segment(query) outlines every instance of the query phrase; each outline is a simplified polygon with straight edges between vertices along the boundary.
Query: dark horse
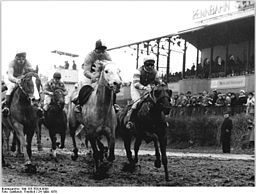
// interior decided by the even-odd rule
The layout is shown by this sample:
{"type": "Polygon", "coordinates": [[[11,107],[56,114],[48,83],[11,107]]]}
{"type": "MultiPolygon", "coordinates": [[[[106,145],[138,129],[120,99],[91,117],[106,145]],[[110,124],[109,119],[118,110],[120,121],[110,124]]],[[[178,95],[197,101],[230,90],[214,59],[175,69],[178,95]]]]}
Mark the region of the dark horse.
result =
{"type": "Polygon", "coordinates": [[[60,134],[61,138],[61,144],[60,148],[63,149],[65,146],[65,139],[67,127],[67,117],[66,112],[62,109],[64,109],[65,101],[65,97],[63,91],[64,90],[58,89],[54,91],[52,99],[48,109],[45,114],[45,119],[43,120],[43,124],[48,128],[50,137],[52,142],[52,154],[55,160],[57,161],[56,154],[57,143],[55,142],[57,141],[56,134],[60,134]]]}
{"type": "Polygon", "coordinates": [[[29,72],[21,77],[21,82],[13,91],[11,95],[10,113],[7,118],[2,119],[7,119],[15,133],[17,138],[24,153],[26,172],[36,172],[36,167],[31,164],[31,155],[32,157],[31,145],[32,139],[35,132],[38,131],[38,105],[40,98],[39,91],[40,93],[41,82],[37,73],[33,72],[29,72]]]}
{"type": "Polygon", "coordinates": [[[135,126],[134,130],[130,130],[125,127],[125,118],[127,113],[130,108],[130,105],[127,106],[117,114],[118,122],[117,133],[119,133],[124,141],[124,145],[129,163],[130,167],[135,167],[135,165],[138,161],[138,153],[142,140],[145,140],[147,144],[152,141],[154,142],[156,159],[155,162],[155,167],[160,168],[161,166],[160,152],[159,151],[158,143],[159,141],[162,158],[162,163],[164,166],[165,174],[165,178],[167,181],[169,180],[167,164],[167,160],[166,151],[167,141],[166,130],[167,124],[165,120],[165,115],[169,113],[170,107],[170,98],[172,94],[172,91],[168,89],[167,85],[161,84],[162,85],[155,86],[151,92],[138,105],[133,115],[134,115],[135,126]],[[135,137],[135,142],[134,146],[135,156],[133,160],[132,156],[131,147],[131,143],[132,137],[135,137]]]}

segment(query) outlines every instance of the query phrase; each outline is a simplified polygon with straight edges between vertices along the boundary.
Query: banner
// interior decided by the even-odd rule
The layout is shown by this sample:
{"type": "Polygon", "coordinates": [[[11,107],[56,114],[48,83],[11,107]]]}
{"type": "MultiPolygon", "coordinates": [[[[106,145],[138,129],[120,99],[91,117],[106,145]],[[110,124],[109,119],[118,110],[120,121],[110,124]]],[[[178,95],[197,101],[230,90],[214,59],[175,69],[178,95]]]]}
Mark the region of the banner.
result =
{"type": "Polygon", "coordinates": [[[245,87],[245,76],[241,77],[229,78],[217,79],[211,80],[211,89],[221,89],[236,88],[240,88],[245,87]]]}

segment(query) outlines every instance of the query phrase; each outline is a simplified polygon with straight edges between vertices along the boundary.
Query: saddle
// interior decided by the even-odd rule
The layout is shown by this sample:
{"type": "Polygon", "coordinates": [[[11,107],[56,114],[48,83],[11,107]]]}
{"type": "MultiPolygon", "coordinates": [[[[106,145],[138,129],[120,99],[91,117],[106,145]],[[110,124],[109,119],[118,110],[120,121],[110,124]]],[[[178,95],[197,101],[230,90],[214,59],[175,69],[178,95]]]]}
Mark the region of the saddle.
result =
{"type": "Polygon", "coordinates": [[[86,85],[82,87],[79,92],[78,97],[73,99],[72,102],[77,105],[78,104],[80,104],[82,107],[85,103],[86,105],[86,103],[94,90],[92,86],[88,85],[86,85]]]}

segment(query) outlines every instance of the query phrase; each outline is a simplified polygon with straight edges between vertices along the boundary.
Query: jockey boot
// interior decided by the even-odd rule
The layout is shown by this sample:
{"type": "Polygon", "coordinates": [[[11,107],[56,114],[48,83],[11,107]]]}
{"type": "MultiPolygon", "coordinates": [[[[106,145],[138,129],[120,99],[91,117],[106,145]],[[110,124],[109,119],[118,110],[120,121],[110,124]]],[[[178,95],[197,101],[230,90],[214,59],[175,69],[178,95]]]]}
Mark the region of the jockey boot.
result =
{"type": "Polygon", "coordinates": [[[132,118],[133,114],[133,113],[135,110],[131,108],[127,113],[127,119],[128,117],[127,121],[128,120],[126,124],[126,128],[129,129],[131,129],[135,127],[135,124],[132,120],[133,116],[132,118]]]}
{"type": "Polygon", "coordinates": [[[6,101],[2,110],[3,116],[6,117],[9,115],[10,109],[9,111],[10,107],[10,95],[6,95],[6,101]]]}
{"type": "Polygon", "coordinates": [[[80,113],[82,112],[82,108],[80,104],[77,104],[74,109],[75,112],[80,113]]]}

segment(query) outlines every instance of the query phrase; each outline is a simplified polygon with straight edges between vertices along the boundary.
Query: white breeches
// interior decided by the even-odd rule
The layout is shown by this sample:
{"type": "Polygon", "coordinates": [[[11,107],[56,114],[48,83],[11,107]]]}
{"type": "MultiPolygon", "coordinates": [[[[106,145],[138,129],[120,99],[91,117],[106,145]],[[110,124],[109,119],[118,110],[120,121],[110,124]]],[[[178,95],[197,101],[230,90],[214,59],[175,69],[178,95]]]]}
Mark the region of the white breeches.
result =
{"type": "Polygon", "coordinates": [[[131,91],[131,95],[132,101],[135,103],[132,105],[132,109],[136,109],[137,105],[141,100],[140,98],[148,91],[144,90],[139,90],[135,88],[133,84],[132,83],[130,87],[131,91]]]}
{"type": "Polygon", "coordinates": [[[12,82],[7,82],[8,91],[7,89],[6,95],[10,95],[14,88],[15,88],[16,84],[12,82]]]}

